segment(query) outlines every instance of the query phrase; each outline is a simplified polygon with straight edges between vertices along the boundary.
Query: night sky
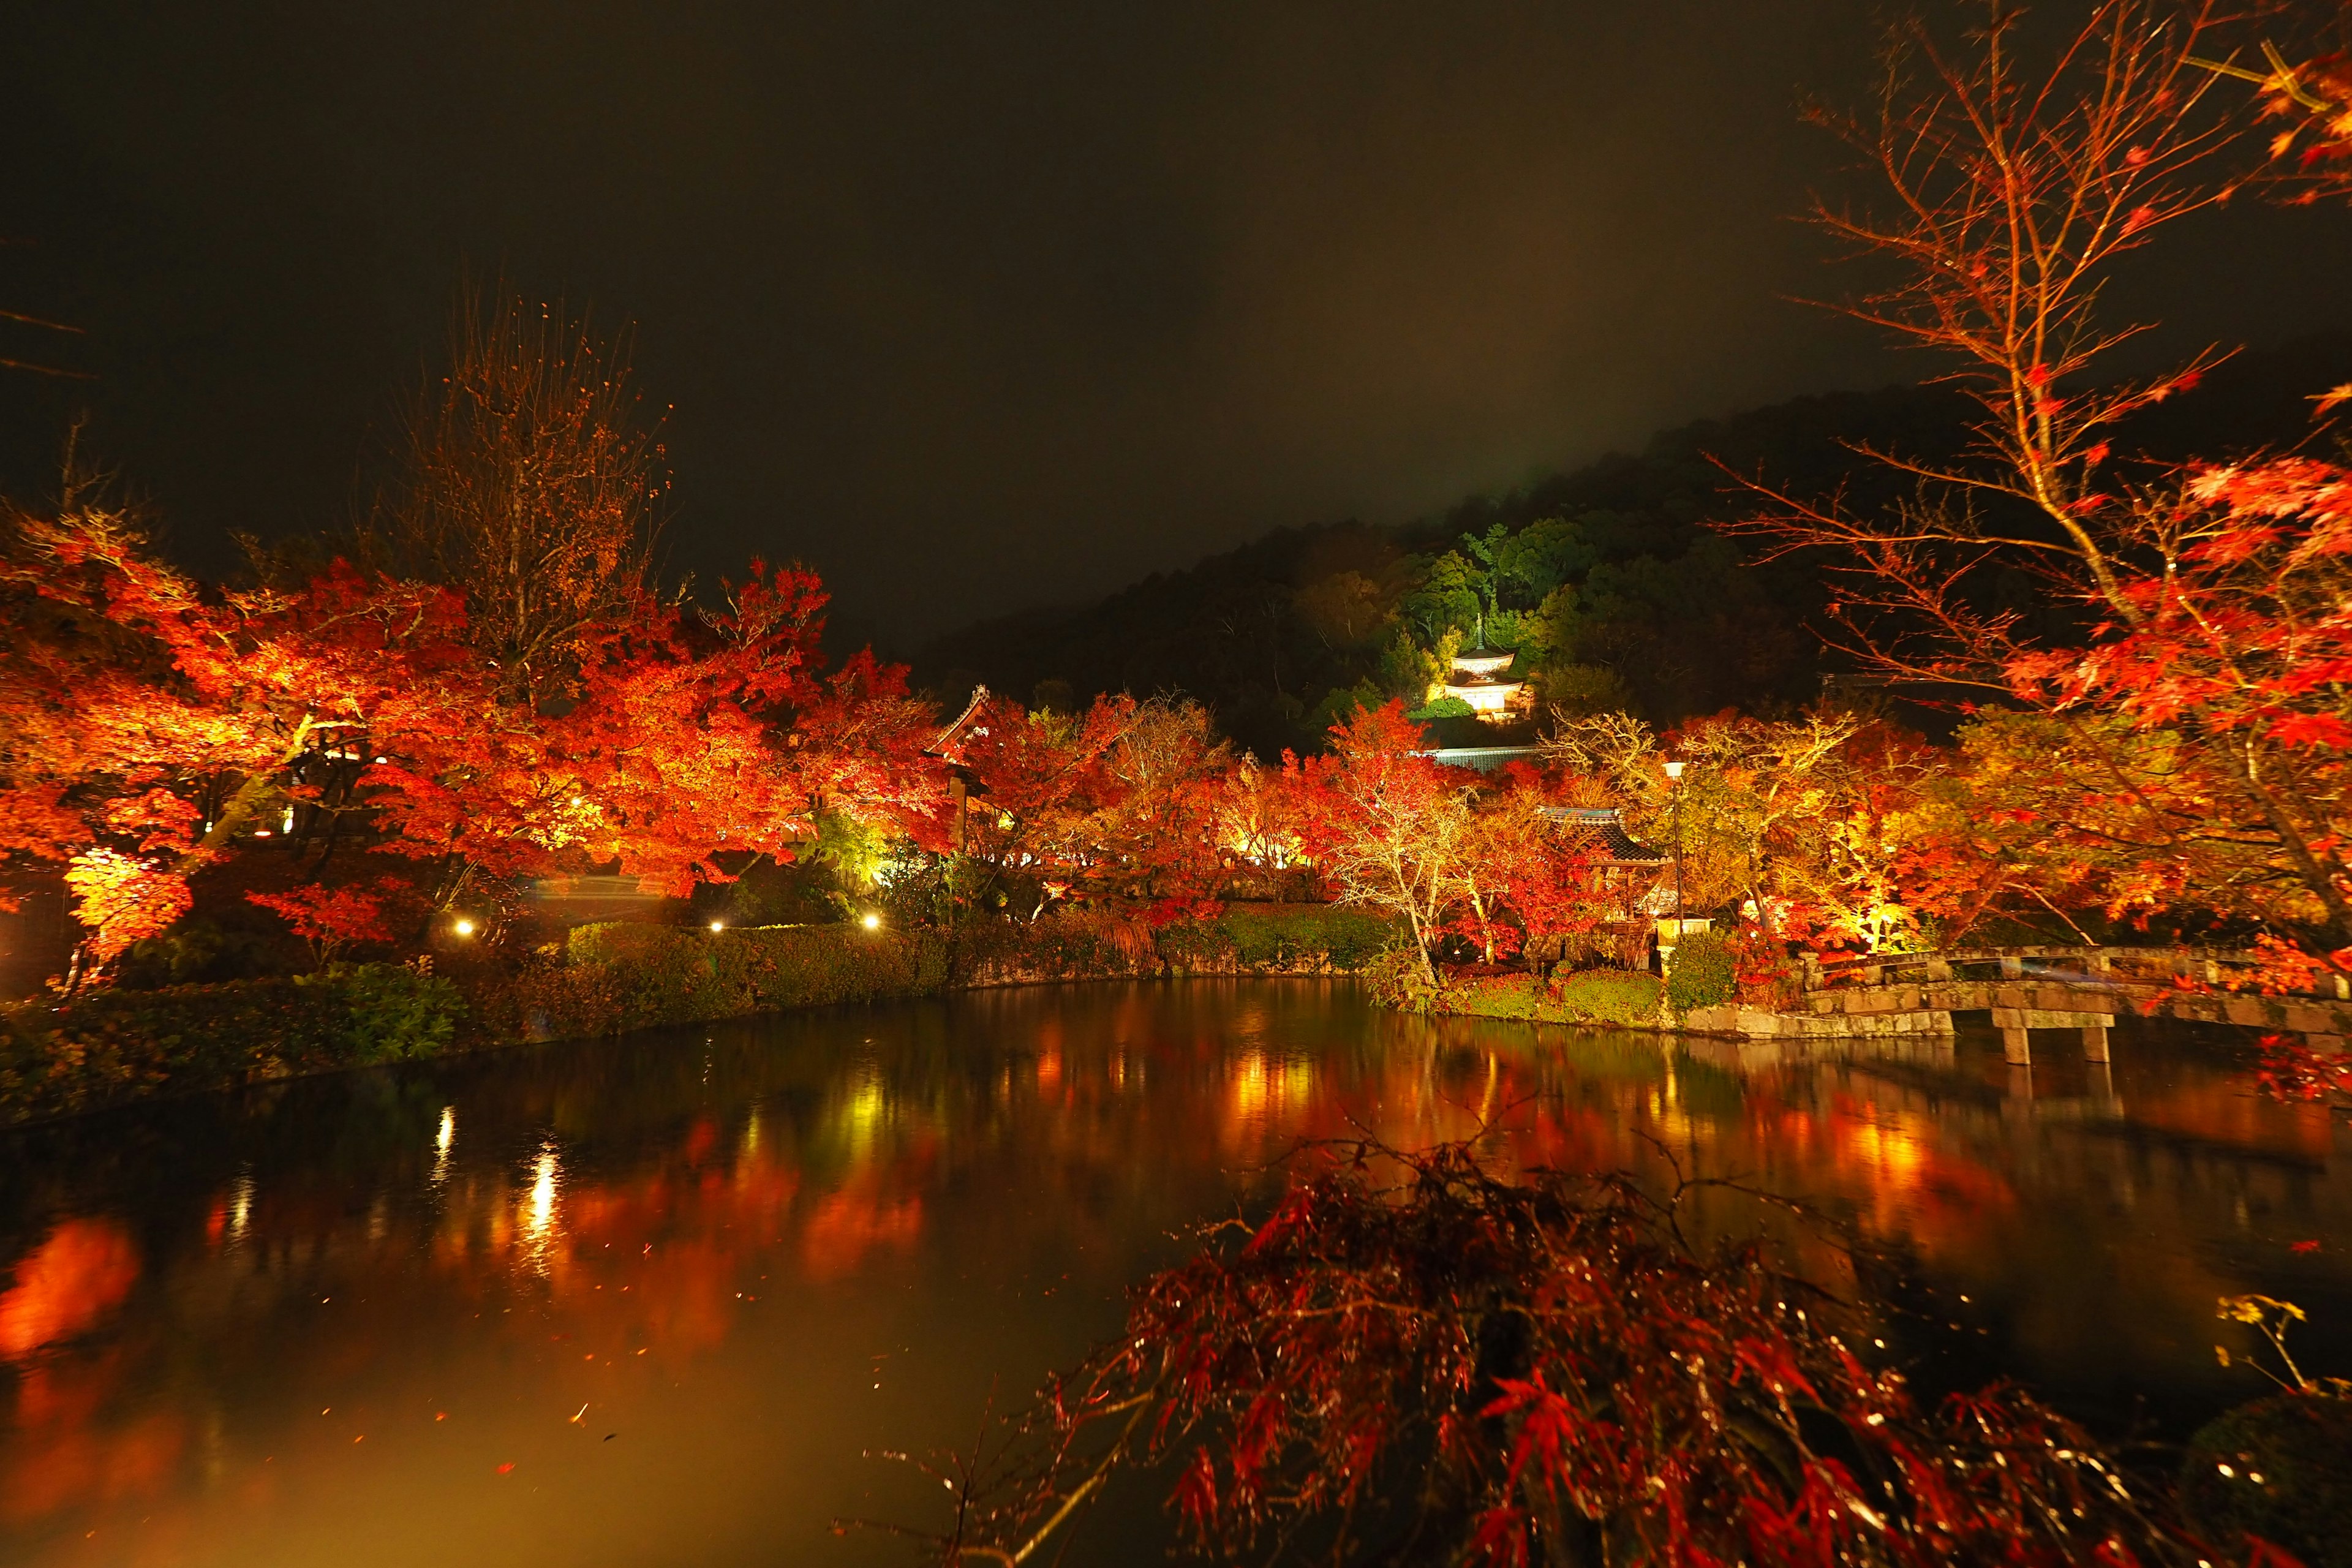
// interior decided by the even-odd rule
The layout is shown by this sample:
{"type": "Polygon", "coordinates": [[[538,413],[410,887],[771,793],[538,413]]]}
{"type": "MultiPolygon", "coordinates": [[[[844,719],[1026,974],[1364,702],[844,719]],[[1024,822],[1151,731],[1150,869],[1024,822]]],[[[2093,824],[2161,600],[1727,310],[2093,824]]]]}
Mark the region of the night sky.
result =
{"type": "MultiPolygon", "coordinates": [[[[9,6],[0,91],[6,153],[0,305],[82,325],[79,341],[8,327],[0,351],[96,373],[88,384],[0,374],[0,481],[20,495],[48,487],[68,414],[87,408],[90,447],[152,503],[184,559],[219,570],[227,531],[316,529],[349,514],[403,393],[420,383],[467,272],[635,324],[641,385],[669,415],[672,566],[714,575],[753,551],[817,565],[850,617],[900,645],[977,616],[1092,593],[1291,522],[1400,520],[1642,438],[1658,427],[1814,390],[1913,378],[1925,367],[1782,297],[1834,289],[1822,239],[1788,218],[1839,163],[1836,145],[1795,120],[1802,90],[1850,95],[1870,68],[1871,7],[1842,0],[1779,4],[908,5],[129,5],[9,6]]],[[[2263,212],[2189,237],[2142,291],[2190,332],[2270,342],[2305,327],[2350,325],[2338,220],[2263,212]]]]}

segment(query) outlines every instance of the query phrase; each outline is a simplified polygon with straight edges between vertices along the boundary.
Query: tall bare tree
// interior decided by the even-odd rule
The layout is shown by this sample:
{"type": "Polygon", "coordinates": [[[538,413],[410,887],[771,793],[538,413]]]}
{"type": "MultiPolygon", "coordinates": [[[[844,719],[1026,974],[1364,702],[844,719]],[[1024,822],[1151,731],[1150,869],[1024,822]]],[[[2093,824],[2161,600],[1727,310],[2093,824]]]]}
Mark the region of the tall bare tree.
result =
{"type": "Polygon", "coordinates": [[[2241,101],[2220,92],[2205,55],[2229,52],[2223,15],[2211,0],[2099,0],[2053,49],[2029,50],[2020,6],[1987,0],[1979,25],[1956,47],[1916,16],[1893,29],[1878,93],[1861,113],[1818,108],[1809,116],[1846,141],[1874,196],[1859,204],[1817,198],[1812,219],[1855,254],[1887,267],[1884,283],[1831,306],[1942,359],[1935,378],[1958,386],[1976,406],[1972,447],[1955,462],[1926,462],[1892,449],[1858,447],[1859,455],[1914,476],[1917,500],[1889,513],[1855,514],[1839,505],[1754,486],[1769,507],[1738,527],[1796,546],[1827,546],[1823,566],[1845,579],[1841,605],[1854,650],[1890,673],[1950,679],[1968,675],[1949,656],[1989,630],[1968,590],[1980,571],[2019,571],[2090,595],[2103,613],[2134,623],[2142,612],[2118,587],[2116,554],[2130,548],[2136,522],[2111,468],[2116,428],[2133,413],[2191,385],[2221,355],[2210,349],[2154,377],[2116,379],[2113,351],[2148,331],[2147,323],[2110,320],[2101,299],[2120,261],[2167,226],[2227,198],[2237,183],[2221,159],[2243,127],[2241,101]],[[1876,611],[1927,636],[1925,656],[1906,658],[1876,611]]]}
{"type": "Polygon", "coordinates": [[[583,631],[646,586],[667,479],[656,424],[647,425],[632,387],[626,331],[608,344],[558,304],[535,306],[502,289],[465,299],[453,322],[447,374],[414,401],[405,422],[402,471],[379,505],[377,533],[410,568],[465,592],[474,639],[499,661],[511,694],[541,702],[559,694],[583,631]]]}

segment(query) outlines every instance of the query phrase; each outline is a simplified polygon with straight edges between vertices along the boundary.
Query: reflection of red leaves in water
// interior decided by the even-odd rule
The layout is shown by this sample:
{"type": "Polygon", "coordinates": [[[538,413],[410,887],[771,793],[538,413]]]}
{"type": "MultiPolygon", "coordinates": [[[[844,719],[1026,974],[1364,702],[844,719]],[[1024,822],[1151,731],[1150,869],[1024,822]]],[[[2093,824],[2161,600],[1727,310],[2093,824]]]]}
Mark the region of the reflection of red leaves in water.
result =
{"type": "Polygon", "coordinates": [[[924,1206],[919,1193],[891,1201],[855,1186],[831,1193],[818,1203],[804,1226],[803,1240],[806,1266],[813,1279],[830,1279],[856,1271],[872,1249],[886,1246],[902,1252],[911,1251],[921,1231],[924,1206]]]}
{"type": "Polygon", "coordinates": [[[122,1425],[106,1426],[100,1412],[120,1394],[124,1376],[136,1367],[116,1349],[96,1358],[34,1363],[25,1369],[17,1384],[11,1456],[0,1491],[0,1516],[16,1521],[37,1519],[78,1503],[154,1494],[171,1483],[185,1447],[185,1423],[177,1412],[155,1412],[122,1425]]]}
{"type": "Polygon", "coordinates": [[[1946,1150],[1934,1124],[1921,1116],[1868,1103],[1839,1092],[1823,1111],[1781,1107],[1764,1115],[1759,1129],[1763,1142],[1793,1156],[1809,1156],[1843,1178],[1840,1184],[1868,1200],[1863,1213],[1869,1228],[1880,1235],[1899,1234],[1949,1242],[1980,1228],[1986,1221],[2014,1207],[2017,1194],[1994,1168],[1946,1150]]]}
{"type": "Polygon", "coordinates": [[[2289,1252],[2301,1255],[2315,1254],[2321,1250],[2322,1243],[2317,1237],[2291,1243],[2289,1252]]]}
{"type": "Polygon", "coordinates": [[[89,1328],[124,1300],[141,1268],[132,1240],[119,1225],[104,1220],[73,1219],[59,1224],[40,1246],[16,1262],[14,1287],[0,1298],[0,1355],[16,1357],[38,1347],[68,1340],[89,1328]]]}

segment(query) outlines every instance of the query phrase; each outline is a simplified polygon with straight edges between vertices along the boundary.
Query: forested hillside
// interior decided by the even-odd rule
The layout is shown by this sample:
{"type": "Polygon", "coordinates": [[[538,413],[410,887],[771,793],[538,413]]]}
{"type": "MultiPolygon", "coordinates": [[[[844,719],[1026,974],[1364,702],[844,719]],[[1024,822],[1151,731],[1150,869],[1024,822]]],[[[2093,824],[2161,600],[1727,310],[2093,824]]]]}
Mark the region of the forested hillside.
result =
{"type": "MultiPolygon", "coordinates": [[[[1533,682],[1542,707],[1628,710],[1660,726],[1727,707],[1762,713],[1800,705],[1818,690],[1823,655],[1805,623],[1820,603],[1816,574],[1801,558],[1760,564],[1705,525],[1753,503],[1715,462],[1808,497],[1839,491],[1863,510],[1896,499],[1903,478],[1855,456],[1853,444],[1938,459],[1961,447],[1965,406],[1942,387],[1900,387],[1808,397],[1661,434],[1639,455],[1612,455],[1515,493],[1469,499],[1443,515],[1389,529],[1350,521],[1277,531],[1182,571],[1158,574],[1088,605],[1034,609],[978,624],[932,642],[914,658],[918,682],[951,707],[979,680],[1005,694],[1051,705],[1080,703],[1097,693],[1181,691],[1207,702],[1228,734],[1262,756],[1316,749],[1330,723],[1357,706],[1398,696],[1421,704],[1454,643],[1476,635],[1520,655],[1513,674],[1533,682]]],[[[2207,448],[2292,444],[2308,430],[2305,390],[2352,359],[2352,342],[2331,336],[2238,359],[2186,398],[2141,416],[2137,435],[2154,456],[2184,457],[2192,428],[2207,448]]]]}

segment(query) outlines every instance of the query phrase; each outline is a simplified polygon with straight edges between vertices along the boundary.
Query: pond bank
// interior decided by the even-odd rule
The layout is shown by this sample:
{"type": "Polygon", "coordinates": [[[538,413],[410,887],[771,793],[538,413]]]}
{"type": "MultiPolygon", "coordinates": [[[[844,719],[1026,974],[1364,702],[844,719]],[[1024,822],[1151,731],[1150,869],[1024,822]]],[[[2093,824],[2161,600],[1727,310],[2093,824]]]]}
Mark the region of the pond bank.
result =
{"type": "Polygon", "coordinates": [[[405,1060],[856,1003],[868,1004],[957,991],[1082,979],[1356,974],[1391,944],[1390,926],[1377,917],[1322,905],[1261,905],[1153,925],[1110,911],[1077,911],[1033,921],[990,920],[948,933],[865,929],[855,925],[699,929],[614,922],[582,926],[516,963],[488,962],[448,952],[409,963],[334,964],[314,974],[135,991],[92,991],[62,1004],[37,1001],[0,1006],[0,1127],[79,1115],[147,1100],[405,1060]]]}

